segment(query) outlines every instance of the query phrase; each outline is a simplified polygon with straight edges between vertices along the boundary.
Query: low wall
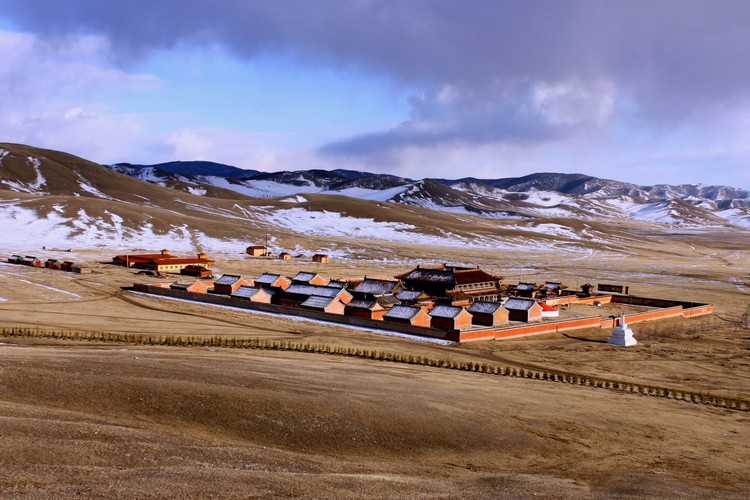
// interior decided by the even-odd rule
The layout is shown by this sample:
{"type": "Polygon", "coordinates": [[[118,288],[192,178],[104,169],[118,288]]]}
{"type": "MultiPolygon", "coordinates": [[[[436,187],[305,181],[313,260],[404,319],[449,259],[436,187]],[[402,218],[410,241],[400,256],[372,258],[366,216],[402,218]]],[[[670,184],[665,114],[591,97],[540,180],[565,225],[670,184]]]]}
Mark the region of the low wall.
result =
{"type": "MultiPolygon", "coordinates": [[[[657,320],[683,316],[683,307],[680,305],[672,307],[657,309],[638,313],[628,314],[625,315],[626,324],[632,324],[640,322],[657,320]]],[[[620,317],[612,319],[612,318],[601,319],[601,328],[613,328],[620,324],[620,317]]]]}
{"type": "Polygon", "coordinates": [[[597,295],[586,297],[579,297],[575,295],[565,295],[558,297],[544,300],[547,304],[555,306],[560,305],[578,304],[585,305],[592,305],[596,302],[603,303],[609,303],[612,299],[612,295],[606,294],[608,295],[597,295]]]}
{"type": "Polygon", "coordinates": [[[704,315],[713,314],[713,306],[710,304],[701,304],[701,305],[694,307],[687,308],[683,309],[683,317],[690,318],[704,315]]]}
{"type": "MultiPolygon", "coordinates": [[[[604,328],[614,328],[619,322],[619,318],[606,318],[596,315],[530,324],[520,324],[491,328],[475,328],[464,330],[450,330],[393,323],[380,320],[322,312],[272,304],[268,304],[239,299],[224,295],[190,292],[166,288],[160,284],[135,284],[134,290],[147,293],[212,304],[306,318],[352,326],[403,333],[460,342],[509,338],[522,336],[552,333],[593,327],[604,328]]],[[[713,305],[641,297],[618,295],[607,295],[583,299],[589,304],[596,301],[622,303],[655,307],[653,310],[625,315],[628,324],[683,316],[687,318],[713,313],[713,305]]]]}
{"type": "Polygon", "coordinates": [[[494,337],[497,339],[514,337],[519,336],[534,335],[558,332],[585,328],[600,327],[601,316],[587,316],[578,318],[572,319],[539,323],[534,324],[513,326],[498,328],[494,329],[494,337]]]}
{"type": "Polygon", "coordinates": [[[495,331],[492,329],[481,329],[479,330],[464,330],[459,333],[459,342],[477,341],[484,340],[495,340],[495,331]]]}
{"type": "Polygon", "coordinates": [[[239,308],[277,314],[300,317],[341,324],[396,332],[453,341],[460,341],[460,332],[453,330],[443,330],[431,328],[399,324],[365,318],[335,314],[284,306],[254,302],[247,300],[234,298],[224,295],[197,293],[141,284],[134,285],[134,290],[151,294],[188,300],[205,303],[239,308]]]}

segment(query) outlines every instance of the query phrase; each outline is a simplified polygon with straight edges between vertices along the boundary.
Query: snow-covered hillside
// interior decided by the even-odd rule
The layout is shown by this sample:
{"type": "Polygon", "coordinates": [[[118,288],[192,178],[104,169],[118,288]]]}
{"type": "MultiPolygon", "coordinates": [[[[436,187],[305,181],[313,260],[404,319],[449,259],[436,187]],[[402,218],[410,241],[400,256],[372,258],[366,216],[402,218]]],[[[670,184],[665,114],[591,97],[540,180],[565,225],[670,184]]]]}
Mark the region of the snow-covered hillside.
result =
{"type": "Polygon", "coordinates": [[[168,173],[151,166],[123,167],[116,164],[113,168],[143,180],[195,193],[207,193],[206,187],[210,186],[256,198],[272,198],[315,193],[336,194],[366,200],[387,201],[453,213],[474,215],[494,219],[567,218],[582,220],[621,219],[695,227],[731,224],[746,228],[750,220],[750,193],[744,190],[720,186],[687,185],[671,186],[642,186],[576,174],[536,174],[520,178],[498,179],[418,180],[351,171],[311,171],[235,174],[231,177],[215,175],[181,175],[175,167],[168,173]],[[168,184],[176,179],[183,184],[179,187],[168,184]]]}

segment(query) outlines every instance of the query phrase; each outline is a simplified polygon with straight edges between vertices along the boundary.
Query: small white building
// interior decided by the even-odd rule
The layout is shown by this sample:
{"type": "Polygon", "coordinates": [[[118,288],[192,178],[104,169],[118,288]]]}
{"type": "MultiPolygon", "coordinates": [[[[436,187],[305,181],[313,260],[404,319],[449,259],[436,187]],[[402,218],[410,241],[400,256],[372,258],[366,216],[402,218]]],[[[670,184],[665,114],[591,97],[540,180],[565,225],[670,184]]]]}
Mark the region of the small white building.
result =
{"type": "Polygon", "coordinates": [[[618,346],[627,347],[637,345],[637,341],[634,337],[633,332],[626,323],[623,315],[620,322],[620,323],[614,330],[607,344],[618,346]]]}

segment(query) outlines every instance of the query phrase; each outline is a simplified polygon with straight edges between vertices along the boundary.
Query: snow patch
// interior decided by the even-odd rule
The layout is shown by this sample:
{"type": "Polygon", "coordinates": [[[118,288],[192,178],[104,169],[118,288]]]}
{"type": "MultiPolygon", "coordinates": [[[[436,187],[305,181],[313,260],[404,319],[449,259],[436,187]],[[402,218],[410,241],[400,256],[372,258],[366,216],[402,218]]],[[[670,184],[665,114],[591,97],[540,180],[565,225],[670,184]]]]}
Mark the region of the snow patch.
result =
{"type": "Polygon", "coordinates": [[[295,203],[304,203],[308,201],[305,197],[298,195],[297,196],[288,198],[282,200],[280,200],[284,202],[295,203]]]}
{"type": "Polygon", "coordinates": [[[203,196],[207,195],[207,190],[203,188],[198,187],[188,186],[187,188],[188,192],[194,195],[203,196]]]}
{"type": "Polygon", "coordinates": [[[94,195],[99,198],[113,200],[113,198],[103,193],[97,189],[93,186],[87,183],[82,180],[79,180],[79,185],[82,190],[94,195]]]}

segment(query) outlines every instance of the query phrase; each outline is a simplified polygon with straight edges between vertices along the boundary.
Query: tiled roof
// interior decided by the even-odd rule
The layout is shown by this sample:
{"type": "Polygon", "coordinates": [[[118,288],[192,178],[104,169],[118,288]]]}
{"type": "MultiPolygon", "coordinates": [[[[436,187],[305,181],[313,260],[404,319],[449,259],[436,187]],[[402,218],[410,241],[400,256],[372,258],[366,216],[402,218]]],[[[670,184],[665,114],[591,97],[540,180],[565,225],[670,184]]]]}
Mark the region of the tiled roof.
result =
{"type": "Polygon", "coordinates": [[[297,281],[308,282],[314,278],[316,277],[316,273],[304,272],[299,272],[298,274],[291,278],[293,281],[297,281]]]}
{"type": "Polygon", "coordinates": [[[406,319],[411,319],[421,312],[421,308],[417,307],[401,305],[396,305],[388,311],[385,315],[385,317],[393,318],[406,319]]]}
{"type": "Polygon", "coordinates": [[[400,304],[400,300],[392,295],[385,295],[383,296],[379,296],[374,299],[379,303],[382,307],[389,307],[395,305],[400,304]]]}
{"type": "Polygon", "coordinates": [[[516,290],[527,291],[533,291],[536,285],[533,283],[520,283],[516,286],[516,290]]]}
{"type": "Polygon", "coordinates": [[[301,306],[305,307],[309,307],[317,309],[322,309],[328,306],[333,301],[337,299],[334,297],[328,297],[312,295],[308,299],[301,303],[301,306]]]}
{"type": "Polygon", "coordinates": [[[506,309],[511,310],[529,310],[537,302],[531,299],[515,298],[509,298],[503,305],[506,309]]]}
{"type": "Polygon", "coordinates": [[[328,284],[324,285],[331,288],[343,289],[346,288],[347,284],[346,282],[336,280],[331,280],[328,284]]]}
{"type": "Polygon", "coordinates": [[[186,290],[190,287],[196,283],[194,282],[175,282],[170,285],[171,290],[172,289],[181,290],[186,290]]]}
{"type": "Polygon", "coordinates": [[[396,294],[396,298],[402,301],[416,301],[420,296],[423,292],[417,291],[404,290],[396,294]]]}
{"type": "Polygon", "coordinates": [[[358,293],[362,293],[374,295],[381,295],[392,294],[398,283],[397,281],[370,279],[366,279],[356,287],[352,292],[358,293]]]}
{"type": "Polygon", "coordinates": [[[456,306],[440,305],[436,305],[429,313],[430,317],[449,318],[455,318],[462,312],[463,308],[456,306]]]}
{"type": "Polygon", "coordinates": [[[263,273],[262,275],[253,281],[257,284],[263,283],[261,284],[270,284],[274,283],[278,278],[279,280],[280,275],[278,274],[263,273]]]}
{"type": "Polygon", "coordinates": [[[377,302],[375,299],[354,299],[345,307],[353,309],[369,310],[375,306],[377,302]]]}
{"type": "Polygon", "coordinates": [[[237,291],[232,294],[232,297],[246,298],[250,298],[259,293],[261,289],[253,287],[247,286],[240,286],[237,291]]]}
{"type": "Polygon", "coordinates": [[[292,294],[314,296],[335,297],[342,291],[341,289],[324,286],[311,285],[296,283],[294,283],[286,289],[286,294],[292,294]]]}
{"type": "Polygon", "coordinates": [[[454,276],[456,284],[467,284],[485,282],[490,282],[492,281],[497,282],[499,278],[489,274],[480,269],[472,269],[470,270],[460,270],[454,271],[454,276]]]}
{"type": "Polygon", "coordinates": [[[444,283],[449,284],[454,283],[454,275],[453,271],[439,269],[422,268],[418,268],[398,277],[403,280],[422,281],[438,283],[444,283]]]}
{"type": "Polygon", "coordinates": [[[499,302],[477,301],[472,303],[468,310],[471,314],[472,313],[493,314],[495,312],[503,305],[499,302]]]}
{"type": "Polygon", "coordinates": [[[215,285],[231,285],[235,283],[241,279],[241,276],[235,275],[230,275],[226,274],[222,276],[215,282],[215,285]]]}

